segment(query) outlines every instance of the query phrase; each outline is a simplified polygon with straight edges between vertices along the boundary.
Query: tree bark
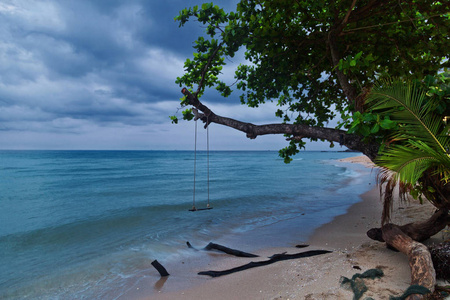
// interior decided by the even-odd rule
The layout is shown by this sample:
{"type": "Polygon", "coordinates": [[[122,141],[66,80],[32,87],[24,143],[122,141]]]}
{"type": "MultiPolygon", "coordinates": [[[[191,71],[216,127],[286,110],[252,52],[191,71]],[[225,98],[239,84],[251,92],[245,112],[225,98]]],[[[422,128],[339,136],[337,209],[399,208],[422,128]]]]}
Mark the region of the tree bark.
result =
{"type": "Polygon", "coordinates": [[[407,224],[399,227],[402,231],[414,240],[420,242],[427,240],[432,236],[438,233],[442,230],[448,225],[450,225],[450,216],[447,210],[437,210],[428,220],[421,222],[416,222],[407,224]]]}
{"type": "MultiPolygon", "coordinates": [[[[389,246],[394,248],[407,255],[408,257],[411,270],[411,284],[418,284],[427,288],[433,292],[436,279],[435,269],[428,248],[420,242],[424,241],[436,234],[450,224],[450,216],[447,210],[438,210],[427,220],[420,222],[410,223],[400,226],[391,224],[387,224],[379,228],[372,228],[366,233],[372,239],[387,243],[389,246]]],[[[407,299],[423,299],[421,295],[414,295],[407,299]]]]}
{"type": "MultiPolygon", "coordinates": [[[[442,230],[448,225],[450,225],[450,216],[447,210],[438,210],[427,220],[420,222],[409,223],[404,225],[398,226],[401,231],[414,240],[420,242],[424,241],[428,239],[432,236],[438,233],[442,230]]],[[[381,242],[385,242],[382,236],[382,228],[372,228],[366,233],[370,238],[381,242]]]]}
{"type": "MultiPolygon", "coordinates": [[[[408,256],[409,263],[411,270],[411,285],[420,285],[428,289],[433,292],[436,284],[436,276],[430,253],[427,247],[421,243],[415,241],[403,232],[397,225],[391,224],[387,224],[382,227],[382,237],[386,242],[388,244],[408,256]]],[[[407,297],[408,300],[414,300],[425,299],[424,295],[413,294],[407,297]]]]}
{"type": "Polygon", "coordinates": [[[260,135],[275,134],[288,134],[292,135],[297,139],[308,138],[321,139],[341,144],[353,150],[360,151],[372,159],[376,157],[379,147],[378,143],[367,143],[362,141],[362,137],[354,134],[349,134],[342,130],[329,128],[309,126],[301,124],[273,124],[257,125],[217,115],[206,106],[198,100],[195,94],[190,93],[186,88],[182,88],[182,93],[187,97],[188,103],[196,108],[204,114],[200,118],[205,124],[206,128],[210,123],[214,123],[224,125],[246,133],[248,138],[253,139],[260,135]]]}

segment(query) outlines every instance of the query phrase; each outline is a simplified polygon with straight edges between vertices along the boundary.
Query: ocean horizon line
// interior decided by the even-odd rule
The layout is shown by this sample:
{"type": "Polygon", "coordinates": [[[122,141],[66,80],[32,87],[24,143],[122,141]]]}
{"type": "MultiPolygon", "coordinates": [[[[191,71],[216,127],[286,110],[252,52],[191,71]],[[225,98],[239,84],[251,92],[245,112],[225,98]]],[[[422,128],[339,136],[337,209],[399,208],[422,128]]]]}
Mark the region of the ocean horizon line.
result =
{"type": "MultiPolygon", "coordinates": [[[[33,151],[40,152],[49,151],[72,152],[109,152],[195,152],[193,151],[202,152],[207,152],[208,150],[202,149],[196,149],[198,150],[190,149],[144,149],[146,150],[138,149],[0,149],[0,151],[14,151],[33,152],[33,151]]],[[[253,150],[247,149],[229,149],[225,150],[217,149],[208,151],[211,152],[279,152],[279,150],[265,150],[257,149],[253,150]]],[[[344,152],[349,153],[361,153],[360,151],[346,150],[300,150],[299,154],[300,153],[305,152],[321,152],[340,153],[344,152]]]]}

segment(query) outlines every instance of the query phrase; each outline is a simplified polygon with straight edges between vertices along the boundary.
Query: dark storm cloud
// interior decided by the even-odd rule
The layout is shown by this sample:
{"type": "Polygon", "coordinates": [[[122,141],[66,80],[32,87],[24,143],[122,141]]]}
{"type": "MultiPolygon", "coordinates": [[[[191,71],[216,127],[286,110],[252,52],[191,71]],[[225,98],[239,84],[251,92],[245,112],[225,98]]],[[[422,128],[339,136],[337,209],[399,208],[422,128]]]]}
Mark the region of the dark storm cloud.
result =
{"type": "MultiPolygon", "coordinates": [[[[105,98],[117,98],[124,99],[123,103],[129,105],[133,102],[150,102],[168,100],[176,100],[179,96],[179,92],[174,83],[176,76],[182,74],[183,59],[191,52],[193,36],[178,29],[178,25],[173,19],[176,13],[190,3],[183,1],[79,1],[27,1],[21,2],[11,1],[0,4],[0,20],[5,26],[0,30],[1,40],[1,66],[0,81],[2,85],[0,96],[2,106],[12,105],[39,107],[46,112],[60,116],[93,118],[97,120],[130,117],[135,114],[127,107],[110,107],[105,98]],[[100,101],[106,106],[100,109],[95,105],[100,101]],[[18,91],[16,89],[28,90],[29,93],[18,91]],[[46,86],[48,94],[43,90],[46,86]],[[67,94],[60,90],[66,90],[67,94]]],[[[197,28],[200,34],[201,28],[197,28]]]]}
{"type": "MultiPolygon", "coordinates": [[[[174,128],[170,123],[168,116],[176,112],[181,89],[174,82],[177,76],[182,76],[184,60],[192,55],[193,41],[205,30],[197,22],[190,22],[181,29],[173,19],[183,8],[202,4],[203,0],[170,0],[166,1],[148,0],[68,0],[24,1],[4,0],[0,4],[0,85],[0,148],[43,148],[47,147],[64,148],[73,147],[78,149],[81,142],[84,148],[161,148],[165,141],[169,145],[180,143],[186,134],[183,127],[174,128]],[[147,143],[147,134],[151,134],[152,146],[147,143]],[[173,135],[175,141],[166,141],[173,135]],[[122,139],[124,144],[117,144],[122,139]]],[[[214,2],[228,10],[235,8],[236,0],[214,2]]],[[[220,98],[215,91],[205,95],[214,103],[220,98]]],[[[230,102],[234,104],[239,101],[235,98],[230,102]]],[[[234,112],[235,108],[224,114],[234,112]]]]}

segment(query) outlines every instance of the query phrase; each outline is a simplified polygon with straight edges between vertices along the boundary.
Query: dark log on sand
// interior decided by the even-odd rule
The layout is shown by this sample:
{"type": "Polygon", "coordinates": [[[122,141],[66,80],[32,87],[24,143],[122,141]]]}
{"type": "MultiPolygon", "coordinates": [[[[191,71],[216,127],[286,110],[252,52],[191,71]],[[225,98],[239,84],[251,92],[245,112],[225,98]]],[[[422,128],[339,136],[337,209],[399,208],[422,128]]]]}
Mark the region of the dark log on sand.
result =
{"type": "MultiPolygon", "coordinates": [[[[258,255],[253,254],[234,249],[229,248],[222,245],[216,244],[211,242],[202,250],[216,250],[232,255],[239,257],[258,257],[258,255]]],[[[188,247],[197,251],[199,250],[197,249],[190,244],[190,242],[186,243],[188,247]]]]}
{"type": "Polygon", "coordinates": [[[213,277],[217,277],[234,273],[252,268],[268,265],[280,261],[300,258],[307,257],[329,253],[333,251],[321,250],[312,250],[304,252],[295,254],[284,254],[286,253],[272,255],[270,259],[265,261],[251,262],[247,264],[234,268],[226,270],[220,271],[207,271],[199,272],[198,275],[207,275],[213,277]]]}
{"type": "Polygon", "coordinates": [[[188,247],[188,248],[192,249],[196,251],[200,251],[194,247],[193,247],[189,241],[186,242],[186,243],[188,247]]]}
{"type": "Polygon", "coordinates": [[[155,259],[152,263],[151,262],[152,266],[154,266],[161,276],[161,277],[165,277],[170,275],[164,267],[156,260],[155,259]]]}
{"type": "Polygon", "coordinates": [[[208,250],[216,250],[221,251],[225,253],[239,257],[258,257],[258,255],[253,254],[244,252],[239,250],[233,249],[217,244],[211,242],[203,249],[208,250]]]}

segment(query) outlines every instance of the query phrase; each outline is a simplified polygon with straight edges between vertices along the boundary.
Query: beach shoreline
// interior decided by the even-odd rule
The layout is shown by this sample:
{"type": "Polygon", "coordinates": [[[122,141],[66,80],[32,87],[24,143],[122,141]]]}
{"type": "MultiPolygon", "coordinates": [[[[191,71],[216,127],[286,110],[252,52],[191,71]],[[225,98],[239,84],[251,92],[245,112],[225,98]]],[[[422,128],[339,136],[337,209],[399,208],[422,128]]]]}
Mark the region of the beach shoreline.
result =
{"type": "MultiPolygon", "coordinates": [[[[361,201],[351,206],[346,213],[335,217],[332,221],[317,228],[307,241],[308,247],[301,249],[295,248],[295,240],[291,247],[273,248],[264,248],[256,251],[260,258],[237,258],[215,252],[205,252],[202,264],[196,265],[198,261],[182,262],[182,273],[160,279],[150,276],[134,284],[120,299],[281,299],[352,299],[353,293],[341,287],[340,280],[342,276],[350,278],[356,273],[360,273],[375,268],[380,269],[385,273],[382,278],[365,280],[368,290],[363,296],[378,299],[389,299],[389,295],[400,295],[409,286],[410,274],[407,258],[402,254],[387,249],[384,244],[369,239],[366,235],[367,230],[374,227],[380,227],[381,207],[378,188],[374,186],[371,190],[361,195],[361,201]],[[273,254],[286,252],[290,254],[302,252],[310,250],[328,250],[333,252],[317,256],[277,262],[271,265],[252,269],[216,278],[194,275],[199,271],[205,271],[205,267],[214,270],[224,270],[245,264],[252,261],[265,260],[273,254]]],[[[428,217],[434,208],[430,205],[412,202],[408,204],[396,203],[393,214],[394,223],[402,224],[428,217]]],[[[364,155],[340,160],[344,162],[363,164],[370,169],[373,165],[364,155]]]]}

